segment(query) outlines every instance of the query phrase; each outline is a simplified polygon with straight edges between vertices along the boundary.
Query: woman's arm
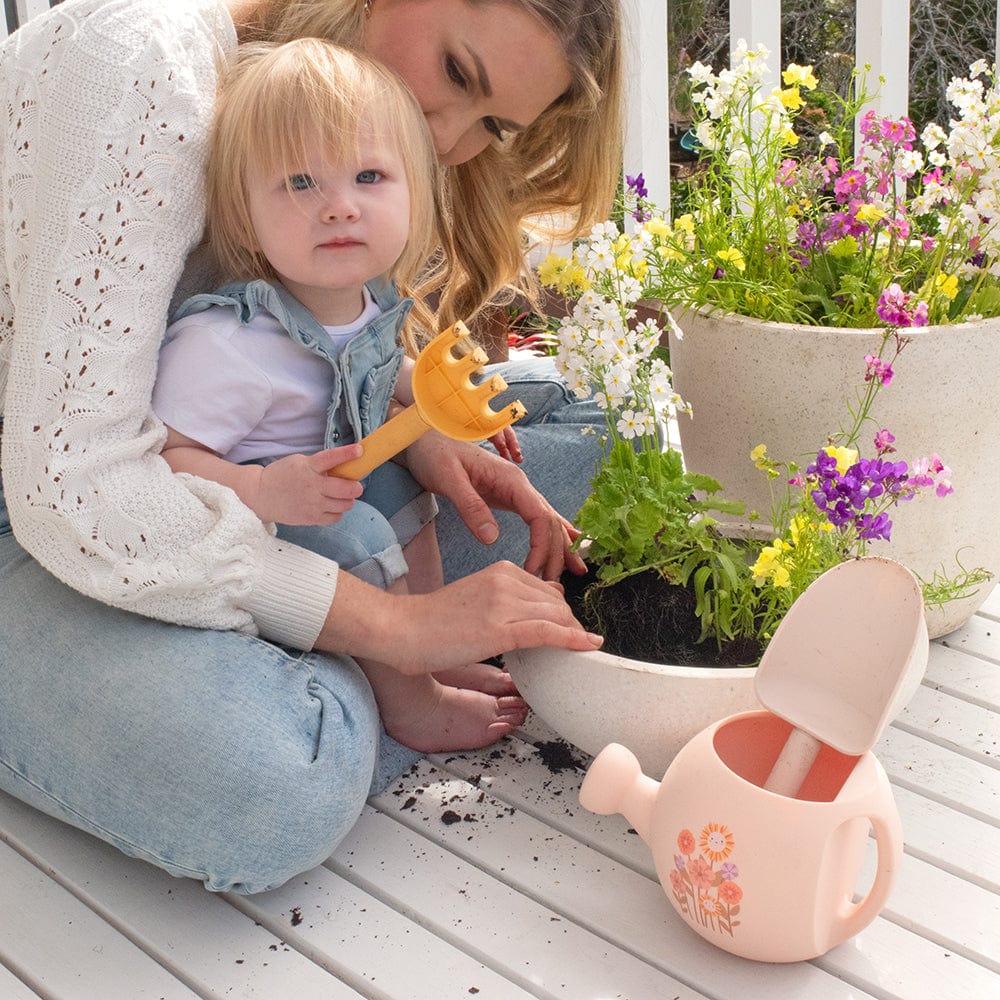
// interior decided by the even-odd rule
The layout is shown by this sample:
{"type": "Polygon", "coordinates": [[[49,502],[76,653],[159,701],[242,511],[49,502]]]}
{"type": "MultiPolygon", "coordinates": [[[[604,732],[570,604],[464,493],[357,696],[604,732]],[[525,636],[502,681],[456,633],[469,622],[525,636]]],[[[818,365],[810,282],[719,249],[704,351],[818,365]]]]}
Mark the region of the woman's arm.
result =
{"type": "Polygon", "coordinates": [[[220,52],[235,46],[235,35],[219,4],[164,4],[159,0],[109,0],[94,10],[70,4],[34,18],[9,40],[0,61],[0,92],[5,102],[3,149],[3,286],[10,286],[0,326],[0,379],[6,375],[3,440],[5,495],[19,542],[68,585],[107,603],[166,620],[207,627],[256,630],[279,641],[308,649],[322,626],[336,587],[337,567],[324,559],[276,540],[251,511],[218,484],[174,476],[159,454],[164,432],[148,409],[171,294],[189,251],[200,240],[204,217],[202,173],[220,52]]]}

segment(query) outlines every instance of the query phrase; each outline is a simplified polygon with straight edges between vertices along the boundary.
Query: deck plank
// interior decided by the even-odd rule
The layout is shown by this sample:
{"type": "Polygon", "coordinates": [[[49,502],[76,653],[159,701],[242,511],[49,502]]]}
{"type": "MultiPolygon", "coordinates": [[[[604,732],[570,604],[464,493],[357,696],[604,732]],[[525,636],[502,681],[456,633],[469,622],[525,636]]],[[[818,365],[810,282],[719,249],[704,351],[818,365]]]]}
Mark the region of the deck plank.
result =
{"type": "MultiPolygon", "coordinates": [[[[746,997],[840,999],[863,997],[856,988],[805,963],[787,966],[750,963],[717,949],[691,932],[670,907],[658,882],[544,824],[512,804],[482,788],[421,763],[416,787],[403,781],[404,794],[384,793],[375,802],[427,837],[522,892],[544,900],[566,921],[572,921],[607,941],[607,947],[619,948],[682,982],[695,982],[709,994],[724,996],[735,975],[746,997]],[[471,820],[446,824],[441,819],[449,811],[471,820]],[[406,795],[412,787],[423,788],[423,794],[406,795]]],[[[592,971],[583,986],[587,991],[570,997],[602,996],[592,971]]],[[[560,947],[562,965],[573,960],[573,948],[560,947]]],[[[518,767],[516,756],[503,761],[502,773],[518,767]]],[[[626,832],[627,825],[619,816],[621,836],[634,841],[626,832]]],[[[632,992],[626,995],[641,997],[658,995],[632,992]]],[[[474,763],[476,755],[461,755],[474,763]]]]}
{"type": "MultiPolygon", "coordinates": [[[[958,649],[952,649],[935,642],[931,647],[924,683],[954,695],[995,710],[1000,709],[1000,670],[997,663],[958,649]]],[[[1000,635],[1000,625],[996,630],[1000,635]]]]}
{"type": "MultiPolygon", "coordinates": [[[[939,689],[922,684],[913,697],[894,722],[896,726],[985,764],[1000,768],[1000,712],[965,701],[939,689]]],[[[993,667],[999,674],[1000,668],[993,667]]]]}
{"type": "MultiPolygon", "coordinates": [[[[540,997],[580,1000],[590,997],[678,997],[684,1000],[701,1000],[704,995],[586,930],[555,907],[537,901],[538,893],[525,886],[522,891],[511,887],[510,872],[499,873],[484,864],[482,849],[499,839],[492,835],[480,840],[471,860],[435,838],[421,835],[383,811],[369,808],[330,861],[335,869],[393,905],[416,914],[438,934],[455,942],[522,988],[540,997]]],[[[436,812],[435,825],[458,831],[456,837],[477,839],[465,823],[447,827],[436,812]]],[[[430,797],[414,796],[421,803],[430,797]]]]}
{"type": "Polygon", "coordinates": [[[904,787],[995,826],[1000,824],[1000,772],[997,768],[954,753],[892,724],[873,750],[894,784],[904,787]]]}
{"type": "MultiPolygon", "coordinates": [[[[0,964],[24,971],[25,977],[47,997],[71,1000],[193,1000],[195,994],[45,873],[6,845],[0,842],[0,865],[3,903],[0,907],[0,964]]],[[[6,1000],[18,995],[13,987],[7,992],[8,980],[0,979],[0,995],[6,1000]]],[[[23,996],[35,996],[22,982],[23,996]]]]}
{"type": "Polygon", "coordinates": [[[0,963],[0,996],[5,1000],[40,1000],[39,995],[32,990],[9,970],[0,963]]]}
{"type": "Polygon", "coordinates": [[[324,866],[292,880],[279,889],[249,897],[232,897],[231,902],[284,940],[322,966],[363,994],[405,998],[409,1000],[444,1000],[474,996],[479,1000],[527,1000],[532,995],[408,917],[324,866]],[[419,976],[412,961],[387,961],[390,955],[419,955],[419,976]]]}
{"type": "MultiPolygon", "coordinates": [[[[357,998],[356,994],[299,953],[270,945],[281,945],[279,939],[193,880],[174,878],[149,864],[124,856],[110,846],[58,822],[0,792],[0,831],[20,852],[45,868],[89,907],[199,995],[270,999],[292,995],[297,999],[357,998]]],[[[109,988],[119,980],[112,976],[106,980],[109,988]]]]}

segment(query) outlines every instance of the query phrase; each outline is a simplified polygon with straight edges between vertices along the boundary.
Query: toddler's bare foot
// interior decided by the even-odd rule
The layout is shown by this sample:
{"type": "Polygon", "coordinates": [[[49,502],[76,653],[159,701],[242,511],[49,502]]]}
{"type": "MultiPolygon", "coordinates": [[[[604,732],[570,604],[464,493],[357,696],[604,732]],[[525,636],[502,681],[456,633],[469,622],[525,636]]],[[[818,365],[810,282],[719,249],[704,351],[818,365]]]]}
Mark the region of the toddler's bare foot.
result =
{"type": "Polygon", "coordinates": [[[440,671],[434,672],[433,676],[443,685],[462,689],[479,691],[499,697],[506,696],[517,696],[519,693],[509,673],[490,664],[480,662],[440,671]]]}
{"type": "Polygon", "coordinates": [[[429,675],[424,675],[427,684],[413,684],[405,699],[394,705],[379,704],[383,722],[389,735],[408,747],[423,752],[439,752],[480,748],[494,743],[523,723],[528,711],[527,703],[517,696],[498,697],[478,691],[442,686],[429,675]]]}

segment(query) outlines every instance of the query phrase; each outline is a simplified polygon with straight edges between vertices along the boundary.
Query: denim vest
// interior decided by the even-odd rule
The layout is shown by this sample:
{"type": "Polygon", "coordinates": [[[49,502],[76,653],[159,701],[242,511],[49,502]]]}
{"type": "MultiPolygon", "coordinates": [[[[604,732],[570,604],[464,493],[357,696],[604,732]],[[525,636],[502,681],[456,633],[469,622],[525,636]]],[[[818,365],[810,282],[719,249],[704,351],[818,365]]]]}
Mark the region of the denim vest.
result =
{"type": "Polygon", "coordinates": [[[266,312],[280,323],[294,342],[328,360],[334,371],[333,391],[328,409],[325,447],[330,448],[358,441],[384,422],[404,355],[399,333],[413,304],[412,299],[400,297],[393,285],[371,282],[366,286],[382,312],[352,338],[338,355],[324,327],[282,285],[258,279],[248,282],[232,282],[211,293],[198,294],[183,302],[174,315],[173,320],[217,306],[233,307],[241,324],[249,323],[258,312],[266,312]]]}

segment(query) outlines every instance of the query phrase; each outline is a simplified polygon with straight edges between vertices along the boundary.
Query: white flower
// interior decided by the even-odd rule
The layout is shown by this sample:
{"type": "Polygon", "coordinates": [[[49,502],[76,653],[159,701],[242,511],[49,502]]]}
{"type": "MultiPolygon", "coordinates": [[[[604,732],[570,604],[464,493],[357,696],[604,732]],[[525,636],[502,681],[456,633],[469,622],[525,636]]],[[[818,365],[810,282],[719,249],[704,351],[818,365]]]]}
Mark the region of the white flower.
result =
{"type": "Polygon", "coordinates": [[[923,144],[928,151],[934,150],[939,145],[945,142],[947,137],[942,127],[936,123],[932,122],[926,126],[921,134],[921,140],[923,144]]]}
{"type": "Polygon", "coordinates": [[[910,178],[919,171],[923,165],[923,158],[921,154],[918,150],[901,150],[898,154],[894,166],[894,170],[897,175],[904,178],[910,178]]]}
{"type": "Polygon", "coordinates": [[[696,128],[696,137],[699,143],[708,149],[715,149],[717,144],[713,127],[708,121],[701,121],[696,128]]]}
{"type": "Polygon", "coordinates": [[[818,137],[819,146],[823,147],[834,144],[836,139],[827,131],[822,131],[818,137]]]}
{"type": "Polygon", "coordinates": [[[696,84],[703,84],[708,82],[712,79],[713,73],[712,67],[704,65],[700,61],[696,61],[687,71],[692,81],[696,84]]]}
{"type": "Polygon", "coordinates": [[[635,412],[630,409],[625,409],[621,413],[616,425],[618,431],[624,439],[628,440],[636,437],[640,432],[639,421],[635,412]]]}
{"type": "Polygon", "coordinates": [[[969,66],[970,77],[973,78],[986,75],[989,71],[989,67],[985,59],[978,59],[969,66]]]}

